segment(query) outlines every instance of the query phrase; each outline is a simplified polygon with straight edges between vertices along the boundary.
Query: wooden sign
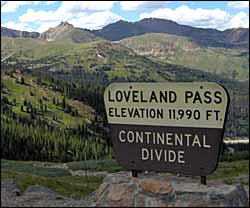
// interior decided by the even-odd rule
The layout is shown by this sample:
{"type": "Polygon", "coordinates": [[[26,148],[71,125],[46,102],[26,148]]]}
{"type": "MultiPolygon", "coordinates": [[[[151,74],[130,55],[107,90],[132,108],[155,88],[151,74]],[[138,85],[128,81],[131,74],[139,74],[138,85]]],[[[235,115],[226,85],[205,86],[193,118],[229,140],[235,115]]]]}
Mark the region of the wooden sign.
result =
{"type": "Polygon", "coordinates": [[[229,104],[229,96],[224,87],[218,84],[209,82],[189,82],[177,83],[169,82],[167,83],[113,83],[106,88],[104,95],[105,104],[108,121],[111,127],[113,146],[114,151],[117,161],[130,170],[142,170],[177,173],[189,175],[205,176],[212,173],[216,169],[219,157],[220,148],[222,143],[225,125],[225,122],[229,104]]]}

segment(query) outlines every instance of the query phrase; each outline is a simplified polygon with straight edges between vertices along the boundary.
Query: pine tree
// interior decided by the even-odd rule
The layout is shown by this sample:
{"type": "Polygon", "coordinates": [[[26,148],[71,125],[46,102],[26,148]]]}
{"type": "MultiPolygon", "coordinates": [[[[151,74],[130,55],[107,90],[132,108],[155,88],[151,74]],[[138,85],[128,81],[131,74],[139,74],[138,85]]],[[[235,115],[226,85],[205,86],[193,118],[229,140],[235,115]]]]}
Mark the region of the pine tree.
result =
{"type": "Polygon", "coordinates": [[[21,81],[20,82],[21,84],[25,84],[25,81],[23,77],[21,77],[21,81]]]}
{"type": "Polygon", "coordinates": [[[66,106],[66,100],[65,95],[62,100],[62,109],[64,110],[66,106]]]}

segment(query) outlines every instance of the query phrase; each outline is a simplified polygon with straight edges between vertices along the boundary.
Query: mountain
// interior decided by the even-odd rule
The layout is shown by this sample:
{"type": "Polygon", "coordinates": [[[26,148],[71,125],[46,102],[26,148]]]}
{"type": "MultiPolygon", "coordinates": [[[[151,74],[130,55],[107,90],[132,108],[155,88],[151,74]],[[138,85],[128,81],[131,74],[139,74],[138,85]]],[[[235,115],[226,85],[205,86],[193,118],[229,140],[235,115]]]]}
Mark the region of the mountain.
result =
{"type": "Polygon", "coordinates": [[[142,34],[147,33],[147,29],[142,26],[129,22],[121,20],[117,22],[110,24],[106,26],[101,29],[97,30],[93,30],[92,32],[96,35],[103,38],[108,40],[115,41],[119,40],[132,36],[134,36],[142,34]]]}
{"type": "MultiPolygon", "coordinates": [[[[249,78],[249,55],[248,50],[244,49],[230,49],[209,47],[204,47],[196,42],[189,38],[174,35],[170,35],[165,33],[147,33],[147,34],[129,37],[118,42],[132,49],[137,53],[148,57],[155,61],[181,65],[183,66],[200,69],[208,72],[216,74],[220,74],[226,77],[240,80],[249,78]]],[[[230,40],[233,42],[233,39],[230,40]]]]}
{"type": "Polygon", "coordinates": [[[129,22],[121,20],[115,23],[110,24],[98,30],[92,30],[92,31],[75,27],[67,22],[61,22],[58,26],[51,28],[44,32],[40,34],[36,32],[31,32],[14,30],[3,27],[1,29],[1,37],[20,38],[30,38],[47,40],[51,41],[56,40],[69,40],[76,43],[88,42],[98,40],[102,38],[113,41],[118,41],[125,38],[144,34],[149,33],[166,33],[172,35],[181,36],[185,37],[190,38],[199,44],[203,46],[217,47],[232,48],[249,48],[249,28],[239,28],[229,29],[224,31],[220,31],[215,29],[210,29],[198,28],[186,25],[182,25],[170,20],[159,19],[155,18],[147,18],[136,22],[129,22]]]}
{"type": "Polygon", "coordinates": [[[97,37],[92,33],[86,30],[79,28],[77,28],[67,22],[61,22],[58,26],[51,28],[44,32],[43,33],[33,32],[20,31],[1,27],[1,37],[16,38],[29,38],[45,40],[50,41],[59,41],[61,40],[65,41],[66,40],[71,41],[77,43],[87,42],[99,40],[102,38],[97,37]]]}
{"type": "MultiPolygon", "coordinates": [[[[182,25],[170,20],[166,20],[154,18],[147,18],[133,23],[131,22],[120,21],[109,25],[99,30],[93,30],[92,32],[97,35],[108,40],[116,41],[120,40],[124,38],[147,33],[164,33],[191,38],[196,41],[196,42],[205,46],[222,47],[237,47],[242,46],[242,44],[250,40],[248,39],[249,33],[249,29],[232,29],[224,31],[220,31],[215,29],[211,29],[197,28],[190,26],[186,25],[182,25]],[[233,42],[231,38],[235,38],[233,42]]],[[[243,45],[245,47],[247,45],[243,45]]]]}
{"type": "Polygon", "coordinates": [[[234,29],[230,29],[226,30],[223,32],[225,36],[226,41],[232,43],[240,44],[244,44],[245,46],[249,48],[249,29],[245,28],[232,28],[234,29]]]}
{"type": "Polygon", "coordinates": [[[22,31],[11,29],[5,27],[1,27],[1,37],[18,38],[39,38],[40,34],[37,32],[32,32],[22,31]]]}
{"type": "Polygon", "coordinates": [[[44,32],[40,34],[39,38],[42,39],[49,40],[47,41],[64,40],[69,40],[76,43],[88,42],[97,40],[101,40],[92,33],[86,30],[79,28],[77,28],[67,22],[61,22],[59,25],[53,28],[51,28],[44,32]]]}

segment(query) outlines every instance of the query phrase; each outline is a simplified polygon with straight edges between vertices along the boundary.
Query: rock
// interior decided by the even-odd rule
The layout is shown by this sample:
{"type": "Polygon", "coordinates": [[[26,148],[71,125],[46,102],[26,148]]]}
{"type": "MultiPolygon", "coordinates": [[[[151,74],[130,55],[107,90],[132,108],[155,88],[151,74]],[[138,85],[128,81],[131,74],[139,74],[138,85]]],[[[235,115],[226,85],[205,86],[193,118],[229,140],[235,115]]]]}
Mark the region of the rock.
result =
{"type": "Polygon", "coordinates": [[[221,183],[208,183],[208,185],[203,185],[197,180],[191,179],[187,177],[178,177],[171,175],[155,174],[149,173],[151,174],[142,173],[136,178],[131,177],[131,172],[121,172],[107,175],[103,183],[96,192],[94,205],[98,207],[112,207],[116,206],[121,207],[192,207],[240,207],[247,206],[248,200],[247,194],[242,185],[228,185],[221,183]]]}
{"type": "Polygon", "coordinates": [[[17,189],[16,183],[13,181],[8,180],[6,181],[1,181],[1,191],[9,192],[10,194],[13,190],[17,189]]]}
{"type": "Polygon", "coordinates": [[[19,189],[14,189],[11,193],[12,196],[20,196],[20,194],[21,194],[19,189]]]}
{"type": "Polygon", "coordinates": [[[168,207],[168,203],[166,203],[161,200],[152,198],[153,199],[149,199],[147,203],[147,207],[168,207]]]}
{"type": "Polygon", "coordinates": [[[105,190],[107,188],[108,184],[108,183],[105,182],[101,184],[99,188],[96,192],[95,195],[96,199],[98,199],[105,190]]]}
{"type": "Polygon", "coordinates": [[[16,183],[13,181],[4,181],[2,182],[1,183],[1,191],[2,191],[8,194],[9,196],[14,197],[19,196],[21,195],[21,191],[17,188],[16,183]]]}
{"type": "Polygon", "coordinates": [[[142,179],[139,183],[139,188],[143,189],[142,190],[142,191],[154,194],[167,194],[171,192],[172,192],[173,189],[170,183],[166,181],[162,181],[151,179],[142,179]]]}
{"type": "Polygon", "coordinates": [[[16,183],[13,181],[8,180],[6,181],[1,181],[1,207],[16,207],[18,204],[15,199],[18,198],[15,196],[15,192],[18,190],[18,192],[19,193],[20,193],[19,189],[18,189],[17,188],[16,183]]]}
{"type": "Polygon", "coordinates": [[[107,195],[107,205],[111,207],[120,207],[129,206],[129,207],[133,205],[134,195],[132,186],[127,184],[115,184],[109,186],[109,191],[107,195]]]}
{"type": "Polygon", "coordinates": [[[247,199],[248,203],[247,201],[248,204],[248,208],[249,206],[249,186],[246,186],[245,184],[244,188],[247,194],[247,199]]]}
{"type": "Polygon", "coordinates": [[[114,179],[113,174],[109,174],[104,178],[104,182],[109,183],[107,184],[113,183],[111,184],[115,183],[113,184],[118,183],[128,183],[130,181],[130,177],[128,177],[127,172],[120,172],[116,173],[117,178],[116,176],[114,179]]]}
{"type": "MultiPolygon", "coordinates": [[[[188,207],[209,207],[209,205],[207,201],[203,200],[198,200],[194,201],[188,204],[188,207]]],[[[210,205],[211,207],[211,204],[210,205]]]]}
{"type": "Polygon", "coordinates": [[[135,205],[134,203],[135,207],[145,207],[145,200],[143,194],[136,194],[135,197],[135,205]]]}
{"type": "Polygon", "coordinates": [[[45,197],[49,199],[56,199],[58,196],[58,194],[52,190],[46,187],[39,185],[32,185],[28,187],[24,193],[24,195],[28,195],[33,194],[35,197],[37,192],[39,195],[43,195],[45,197]]]}

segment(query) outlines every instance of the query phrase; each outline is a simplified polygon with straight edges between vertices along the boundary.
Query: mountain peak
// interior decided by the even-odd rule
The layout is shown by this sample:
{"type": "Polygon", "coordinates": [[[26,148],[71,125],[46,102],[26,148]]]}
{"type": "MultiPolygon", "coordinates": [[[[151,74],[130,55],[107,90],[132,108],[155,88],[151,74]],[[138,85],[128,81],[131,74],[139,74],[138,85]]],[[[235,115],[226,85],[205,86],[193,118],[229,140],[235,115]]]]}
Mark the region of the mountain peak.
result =
{"type": "Polygon", "coordinates": [[[74,27],[74,26],[66,21],[61,23],[55,27],[53,27],[42,33],[41,32],[40,39],[44,39],[50,41],[60,41],[58,40],[71,41],[77,43],[88,42],[96,40],[101,38],[98,38],[93,34],[83,29],[74,27]]]}
{"type": "Polygon", "coordinates": [[[178,25],[178,23],[171,20],[166,19],[154,18],[145,18],[137,22],[137,24],[143,24],[141,25],[150,24],[154,24],[152,25],[159,24],[167,24],[178,25]]]}
{"type": "Polygon", "coordinates": [[[129,22],[124,20],[120,20],[115,23],[127,23],[129,22]]]}
{"type": "Polygon", "coordinates": [[[70,27],[74,27],[74,26],[66,21],[64,22],[62,22],[57,26],[61,27],[65,27],[69,26],[70,27]]]}

